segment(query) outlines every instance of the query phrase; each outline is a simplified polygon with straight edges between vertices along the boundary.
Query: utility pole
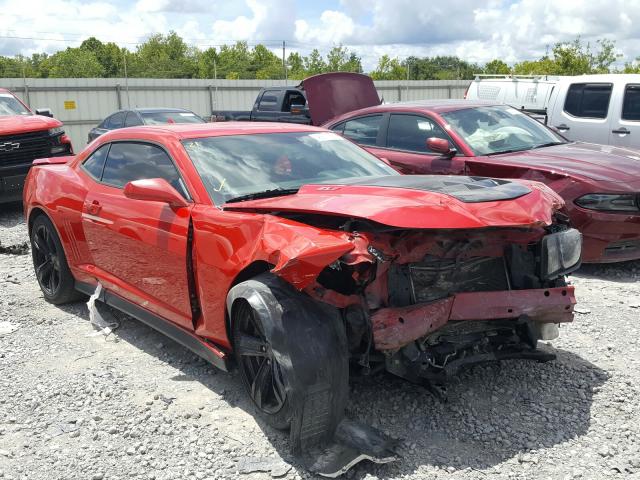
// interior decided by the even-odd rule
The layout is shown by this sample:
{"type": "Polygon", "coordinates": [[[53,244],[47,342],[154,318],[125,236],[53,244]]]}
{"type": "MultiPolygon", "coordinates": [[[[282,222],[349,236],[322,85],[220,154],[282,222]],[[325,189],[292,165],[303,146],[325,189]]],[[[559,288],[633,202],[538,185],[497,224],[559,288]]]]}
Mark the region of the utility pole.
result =
{"type": "Polygon", "coordinates": [[[125,88],[127,96],[127,106],[130,110],[130,100],[128,84],[127,66],[126,61],[126,53],[124,50],[123,53],[124,66],[125,84],[125,88]]]}
{"type": "Polygon", "coordinates": [[[286,44],[284,40],[283,39],[282,46],[282,62],[284,74],[285,84],[286,86],[288,74],[287,76],[286,58],[285,56],[286,44]]]}
{"type": "Polygon", "coordinates": [[[218,104],[218,91],[217,72],[217,64],[215,58],[213,60],[214,71],[215,91],[215,100],[216,110],[220,109],[220,108],[218,104]]]}
{"type": "Polygon", "coordinates": [[[410,72],[410,64],[408,60],[407,61],[407,75],[406,94],[406,101],[410,100],[409,99],[409,90],[410,72]]]}

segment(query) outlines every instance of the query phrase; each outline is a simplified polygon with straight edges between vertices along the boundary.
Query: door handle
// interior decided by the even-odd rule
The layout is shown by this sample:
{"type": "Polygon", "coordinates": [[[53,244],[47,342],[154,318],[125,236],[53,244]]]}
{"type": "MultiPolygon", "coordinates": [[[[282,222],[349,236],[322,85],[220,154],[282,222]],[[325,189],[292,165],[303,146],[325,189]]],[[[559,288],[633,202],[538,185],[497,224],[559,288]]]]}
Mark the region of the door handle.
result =
{"type": "Polygon", "coordinates": [[[570,130],[570,127],[565,124],[561,124],[554,127],[560,131],[566,131],[570,130]]]}
{"type": "Polygon", "coordinates": [[[101,206],[97,200],[95,200],[90,204],[89,204],[87,209],[88,213],[92,215],[96,215],[100,212],[101,208],[101,206]]]}
{"type": "Polygon", "coordinates": [[[626,135],[631,133],[632,132],[624,127],[621,128],[612,130],[612,133],[626,135]]]}

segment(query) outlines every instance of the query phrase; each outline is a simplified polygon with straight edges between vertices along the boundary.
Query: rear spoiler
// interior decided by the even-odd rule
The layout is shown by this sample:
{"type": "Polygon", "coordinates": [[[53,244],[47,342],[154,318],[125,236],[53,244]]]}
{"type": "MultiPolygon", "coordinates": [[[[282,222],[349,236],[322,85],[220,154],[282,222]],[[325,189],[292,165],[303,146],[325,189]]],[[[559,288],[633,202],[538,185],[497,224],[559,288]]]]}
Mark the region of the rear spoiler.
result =
{"type": "Polygon", "coordinates": [[[76,156],[71,155],[69,156],[63,156],[37,159],[32,162],[32,165],[36,166],[45,165],[50,165],[65,164],[72,160],[76,156]]]}

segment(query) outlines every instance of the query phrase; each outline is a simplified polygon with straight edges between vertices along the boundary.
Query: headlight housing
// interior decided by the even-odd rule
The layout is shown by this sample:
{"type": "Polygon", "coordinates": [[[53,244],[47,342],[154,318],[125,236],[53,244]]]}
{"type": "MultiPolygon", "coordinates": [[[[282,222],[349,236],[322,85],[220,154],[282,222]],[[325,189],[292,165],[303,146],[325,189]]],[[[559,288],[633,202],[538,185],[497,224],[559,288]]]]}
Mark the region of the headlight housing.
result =
{"type": "Polygon", "coordinates": [[[577,229],[569,229],[564,231],[548,235],[543,238],[541,244],[541,278],[545,280],[550,280],[569,273],[579,268],[581,261],[581,257],[582,235],[577,229]]]}
{"type": "Polygon", "coordinates": [[[51,136],[55,136],[60,135],[65,133],[63,128],[61,127],[56,127],[48,130],[49,135],[51,136]]]}
{"type": "Polygon", "coordinates": [[[635,194],[597,194],[587,194],[575,200],[575,203],[579,206],[587,209],[603,211],[620,212],[636,212],[640,211],[640,196],[635,194]]]}

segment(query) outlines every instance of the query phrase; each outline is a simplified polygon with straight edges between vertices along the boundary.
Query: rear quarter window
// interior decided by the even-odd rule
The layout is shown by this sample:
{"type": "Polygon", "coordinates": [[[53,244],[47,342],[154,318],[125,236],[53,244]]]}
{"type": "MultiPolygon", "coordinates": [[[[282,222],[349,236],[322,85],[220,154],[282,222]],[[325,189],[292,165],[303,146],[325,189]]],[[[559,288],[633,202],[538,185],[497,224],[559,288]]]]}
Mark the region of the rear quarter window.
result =
{"type": "Polygon", "coordinates": [[[94,179],[100,182],[102,177],[105,162],[109,149],[109,144],[102,146],[93,153],[84,161],[82,165],[82,169],[87,173],[94,179]]]}
{"type": "Polygon", "coordinates": [[[346,137],[361,145],[366,145],[375,146],[377,142],[377,137],[382,121],[382,115],[371,115],[373,116],[362,117],[350,120],[345,122],[342,134],[346,137]]]}
{"type": "Polygon", "coordinates": [[[640,84],[635,85],[626,85],[623,103],[622,119],[630,121],[640,121],[640,84]]]}
{"type": "Polygon", "coordinates": [[[100,128],[111,129],[118,129],[123,127],[125,119],[126,112],[117,112],[112,115],[103,121],[100,128]]]}

